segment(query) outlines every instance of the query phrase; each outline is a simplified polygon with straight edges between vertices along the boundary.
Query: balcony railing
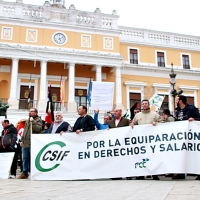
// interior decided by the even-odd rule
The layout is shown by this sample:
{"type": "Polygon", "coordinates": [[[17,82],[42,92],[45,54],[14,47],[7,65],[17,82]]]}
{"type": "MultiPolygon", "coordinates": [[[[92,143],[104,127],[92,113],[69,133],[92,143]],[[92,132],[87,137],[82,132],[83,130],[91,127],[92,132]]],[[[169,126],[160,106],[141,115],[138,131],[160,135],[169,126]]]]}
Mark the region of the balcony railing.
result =
{"type": "Polygon", "coordinates": [[[18,99],[19,101],[19,109],[23,109],[24,110],[29,109],[35,107],[33,108],[37,108],[38,102],[38,100],[31,100],[28,104],[28,100],[26,99],[18,99]]]}
{"type": "Polygon", "coordinates": [[[3,104],[4,103],[8,103],[8,98],[0,98],[3,104]]]}
{"type": "MultiPolygon", "coordinates": [[[[28,100],[26,99],[18,99],[19,101],[19,109],[24,109],[22,110],[27,109],[29,109],[33,107],[36,108],[38,107],[38,100],[31,100],[28,104],[28,100]]],[[[57,101],[55,102],[53,102],[54,111],[63,111],[67,110],[65,109],[67,105],[67,101],[66,103],[65,101],[63,106],[61,106],[61,103],[57,101]]],[[[46,107],[45,110],[46,112],[46,107]]]]}
{"type": "Polygon", "coordinates": [[[117,29],[118,27],[117,22],[119,17],[116,12],[117,11],[113,11],[112,14],[103,14],[98,8],[93,12],[89,12],[76,10],[75,6],[73,5],[70,6],[69,9],[58,8],[52,7],[50,3],[46,1],[43,6],[32,5],[21,3],[22,4],[12,2],[8,2],[4,1],[0,3],[0,17],[7,18],[12,18],[16,20],[18,19],[20,20],[37,21],[47,23],[56,23],[72,25],[77,26],[98,27],[98,28],[117,29]]]}

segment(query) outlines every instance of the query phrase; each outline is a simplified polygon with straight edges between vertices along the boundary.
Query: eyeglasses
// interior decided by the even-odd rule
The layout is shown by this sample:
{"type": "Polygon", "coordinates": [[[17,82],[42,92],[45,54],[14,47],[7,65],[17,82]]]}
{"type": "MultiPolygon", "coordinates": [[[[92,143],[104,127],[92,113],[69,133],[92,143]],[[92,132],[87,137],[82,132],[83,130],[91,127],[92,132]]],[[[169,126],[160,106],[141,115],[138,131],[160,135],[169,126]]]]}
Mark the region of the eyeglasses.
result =
{"type": "Polygon", "coordinates": [[[136,114],[140,112],[141,111],[134,111],[134,114],[136,114]]]}

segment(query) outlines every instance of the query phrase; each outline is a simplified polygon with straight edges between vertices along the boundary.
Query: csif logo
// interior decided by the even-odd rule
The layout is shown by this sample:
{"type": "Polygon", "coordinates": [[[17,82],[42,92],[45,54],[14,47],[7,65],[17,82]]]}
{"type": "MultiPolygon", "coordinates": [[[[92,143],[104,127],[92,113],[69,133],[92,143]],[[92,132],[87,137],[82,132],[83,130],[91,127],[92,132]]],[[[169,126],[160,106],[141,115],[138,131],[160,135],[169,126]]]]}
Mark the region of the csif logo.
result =
{"type": "Polygon", "coordinates": [[[48,172],[57,168],[60,164],[56,164],[53,166],[49,168],[43,168],[41,165],[41,160],[44,161],[61,161],[68,155],[70,151],[66,151],[58,150],[52,151],[50,150],[46,151],[47,148],[53,145],[57,145],[61,147],[62,148],[66,146],[66,144],[60,141],[56,141],[49,143],[42,148],[36,157],[35,161],[35,165],[38,170],[42,172],[48,172]]]}
{"type": "Polygon", "coordinates": [[[139,162],[135,163],[135,167],[136,169],[139,165],[139,168],[146,168],[146,165],[145,164],[151,159],[147,158],[146,159],[142,159],[142,162],[139,162]]]}

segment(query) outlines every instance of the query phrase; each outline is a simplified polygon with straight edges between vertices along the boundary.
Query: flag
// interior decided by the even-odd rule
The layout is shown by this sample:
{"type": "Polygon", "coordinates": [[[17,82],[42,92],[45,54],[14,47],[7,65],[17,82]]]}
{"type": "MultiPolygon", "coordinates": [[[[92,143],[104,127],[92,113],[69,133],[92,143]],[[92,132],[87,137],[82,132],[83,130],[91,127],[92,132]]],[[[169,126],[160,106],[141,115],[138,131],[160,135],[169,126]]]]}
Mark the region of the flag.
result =
{"type": "Polygon", "coordinates": [[[131,117],[130,110],[131,109],[127,109],[127,111],[125,115],[125,119],[126,118],[130,120],[130,115],[131,117]]]}
{"type": "Polygon", "coordinates": [[[153,105],[154,105],[158,108],[156,109],[160,109],[161,106],[165,96],[155,94],[149,99],[150,107],[153,105]]]}
{"type": "Polygon", "coordinates": [[[54,110],[52,98],[51,89],[51,83],[48,89],[48,99],[47,103],[46,110],[45,122],[48,122],[52,124],[54,121],[54,110]]]}
{"type": "Polygon", "coordinates": [[[135,108],[139,108],[139,103],[137,102],[131,107],[130,111],[131,115],[131,121],[134,117],[134,110],[135,108]]]}
{"type": "Polygon", "coordinates": [[[89,104],[90,107],[91,104],[91,97],[92,85],[91,78],[90,80],[87,93],[87,100],[89,104]]]}
{"type": "Polygon", "coordinates": [[[17,127],[17,131],[18,133],[17,138],[21,140],[22,135],[24,130],[26,119],[21,119],[23,120],[20,120],[17,127]]]}
{"type": "Polygon", "coordinates": [[[60,104],[63,105],[64,105],[64,82],[62,78],[62,74],[61,76],[60,87],[60,104]]]}
{"type": "Polygon", "coordinates": [[[28,105],[29,105],[31,98],[30,100],[31,88],[31,74],[30,76],[29,83],[29,87],[28,100],[28,105]]]}

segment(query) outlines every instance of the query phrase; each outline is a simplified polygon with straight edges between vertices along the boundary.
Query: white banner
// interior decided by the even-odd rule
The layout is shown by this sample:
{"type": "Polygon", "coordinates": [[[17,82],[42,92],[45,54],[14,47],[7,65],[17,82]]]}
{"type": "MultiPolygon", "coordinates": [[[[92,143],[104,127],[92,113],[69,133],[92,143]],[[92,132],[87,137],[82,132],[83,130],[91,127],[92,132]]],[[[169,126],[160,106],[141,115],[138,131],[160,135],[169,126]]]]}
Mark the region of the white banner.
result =
{"type": "Polygon", "coordinates": [[[92,84],[91,104],[91,109],[97,110],[95,109],[104,110],[112,110],[113,106],[113,101],[114,83],[112,82],[97,82],[93,81],[92,84]]]}
{"type": "Polygon", "coordinates": [[[7,153],[0,153],[0,179],[8,179],[9,177],[10,170],[14,155],[14,152],[11,152],[7,153]]]}
{"type": "Polygon", "coordinates": [[[58,134],[32,134],[31,143],[31,178],[34,180],[65,180],[90,179],[124,177],[161,174],[172,173],[187,173],[200,174],[200,122],[195,121],[193,122],[184,121],[180,122],[161,123],[156,126],[148,125],[141,125],[135,126],[132,130],[131,126],[107,130],[88,132],[83,132],[79,134],[71,133],[67,133],[62,136],[58,134]]]}

